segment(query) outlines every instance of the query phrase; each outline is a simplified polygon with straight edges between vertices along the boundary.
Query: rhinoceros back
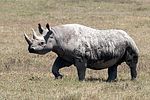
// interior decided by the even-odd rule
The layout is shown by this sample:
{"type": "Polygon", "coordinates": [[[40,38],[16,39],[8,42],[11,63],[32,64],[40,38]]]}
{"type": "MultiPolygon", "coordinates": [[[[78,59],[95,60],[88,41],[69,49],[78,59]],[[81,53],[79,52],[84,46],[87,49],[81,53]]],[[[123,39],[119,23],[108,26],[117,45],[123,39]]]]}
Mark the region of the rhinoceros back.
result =
{"type": "Polygon", "coordinates": [[[74,24],[66,24],[68,25],[59,26],[54,28],[55,32],[56,32],[58,41],[59,41],[59,45],[63,48],[64,52],[65,55],[72,58],[86,58],[88,61],[88,65],[90,66],[94,65],[95,66],[97,65],[103,67],[112,65],[118,62],[124,55],[127,47],[129,46],[136,50],[134,51],[137,52],[138,52],[138,50],[134,42],[127,33],[121,30],[112,29],[110,30],[99,30],[88,27],[82,25],[74,24]]]}

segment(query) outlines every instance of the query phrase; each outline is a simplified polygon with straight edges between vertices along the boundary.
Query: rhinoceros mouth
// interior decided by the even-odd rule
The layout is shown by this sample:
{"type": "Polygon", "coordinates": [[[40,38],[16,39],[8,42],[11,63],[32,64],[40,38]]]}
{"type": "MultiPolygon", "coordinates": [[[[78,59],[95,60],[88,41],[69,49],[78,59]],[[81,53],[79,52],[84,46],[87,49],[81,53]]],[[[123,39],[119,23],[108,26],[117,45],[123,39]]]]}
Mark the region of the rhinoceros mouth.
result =
{"type": "Polygon", "coordinates": [[[32,48],[30,48],[28,49],[29,53],[33,53],[43,55],[51,51],[49,50],[36,50],[32,48]]]}
{"type": "Polygon", "coordinates": [[[36,53],[36,51],[35,50],[31,48],[32,49],[28,49],[29,51],[29,53],[36,53]]]}

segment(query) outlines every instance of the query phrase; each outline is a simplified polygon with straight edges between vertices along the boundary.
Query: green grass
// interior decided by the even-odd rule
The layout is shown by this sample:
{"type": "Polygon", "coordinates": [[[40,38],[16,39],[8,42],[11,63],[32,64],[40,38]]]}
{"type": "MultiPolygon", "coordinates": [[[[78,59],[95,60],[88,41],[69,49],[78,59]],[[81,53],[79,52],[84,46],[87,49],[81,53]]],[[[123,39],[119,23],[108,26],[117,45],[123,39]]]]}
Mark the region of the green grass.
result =
{"type": "Polygon", "coordinates": [[[150,86],[150,45],[149,47],[150,39],[150,4],[149,0],[1,0],[0,3],[0,81],[0,100],[21,100],[19,99],[28,100],[94,100],[142,100],[149,100],[150,86]],[[61,80],[54,80],[54,76],[50,72],[51,67],[56,57],[56,54],[52,53],[47,54],[43,56],[39,55],[29,54],[27,50],[27,45],[25,41],[23,36],[23,32],[25,32],[31,36],[31,27],[37,30],[37,26],[38,22],[44,25],[48,23],[52,26],[69,23],[77,23],[81,24],[95,28],[102,29],[109,29],[111,28],[122,29],[128,32],[129,34],[135,41],[140,50],[140,57],[138,69],[138,80],[134,82],[130,81],[130,74],[128,66],[124,64],[120,65],[118,69],[118,81],[113,83],[106,83],[105,81],[107,78],[107,70],[93,71],[95,70],[87,70],[86,81],[84,82],[78,82],[77,77],[76,70],[74,66],[67,68],[61,70],[65,77],[61,80]]]}

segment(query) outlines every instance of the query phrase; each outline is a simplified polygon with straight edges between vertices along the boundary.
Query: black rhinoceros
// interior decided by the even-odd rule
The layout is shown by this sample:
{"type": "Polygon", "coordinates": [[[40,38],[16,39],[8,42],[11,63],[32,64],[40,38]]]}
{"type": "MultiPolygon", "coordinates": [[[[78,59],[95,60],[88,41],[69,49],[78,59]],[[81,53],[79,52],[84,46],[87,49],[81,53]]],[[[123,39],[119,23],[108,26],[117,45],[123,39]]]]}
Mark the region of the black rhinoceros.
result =
{"type": "Polygon", "coordinates": [[[125,31],[121,30],[112,29],[108,30],[101,30],[95,29],[81,25],[77,24],[70,24],[62,25],[51,27],[50,28],[48,23],[45,28],[41,27],[39,23],[38,27],[41,34],[39,37],[33,29],[33,37],[32,41],[25,33],[24,35],[27,42],[29,44],[28,49],[30,53],[43,54],[45,54],[51,51],[55,52],[58,56],[55,61],[52,67],[52,72],[57,80],[57,78],[62,78],[62,76],[59,72],[59,69],[64,67],[68,67],[72,64],[76,66],[78,74],[79,80],[84,80],[85,76],[86,68],[97,70],[108,68],[108,77],[107,81],[109,82],[115,80],[117,77],[117,66],[123,62],[127,62],[125,63],[129,66],[131,73],[131,79],[135,79],[137,76],[137,72],[136,70],[138,61],[138,57],[139,51],[134,41],[133,40],[125,31]]]}

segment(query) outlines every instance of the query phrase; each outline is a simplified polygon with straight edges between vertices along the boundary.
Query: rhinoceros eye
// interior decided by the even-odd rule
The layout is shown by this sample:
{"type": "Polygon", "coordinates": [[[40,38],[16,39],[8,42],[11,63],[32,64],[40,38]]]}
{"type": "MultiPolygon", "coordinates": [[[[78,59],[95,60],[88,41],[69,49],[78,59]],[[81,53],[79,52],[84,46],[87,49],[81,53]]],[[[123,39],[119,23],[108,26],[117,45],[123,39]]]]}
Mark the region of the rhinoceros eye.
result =
{"type": "Polygon", "coordinates": [[[44,42],[40,42],[39,45],[44,45],[44,42]]]}

